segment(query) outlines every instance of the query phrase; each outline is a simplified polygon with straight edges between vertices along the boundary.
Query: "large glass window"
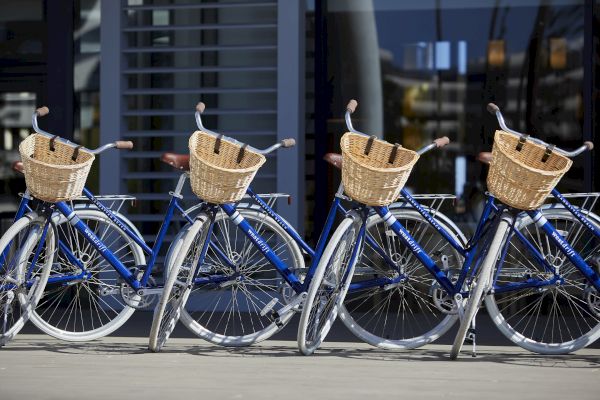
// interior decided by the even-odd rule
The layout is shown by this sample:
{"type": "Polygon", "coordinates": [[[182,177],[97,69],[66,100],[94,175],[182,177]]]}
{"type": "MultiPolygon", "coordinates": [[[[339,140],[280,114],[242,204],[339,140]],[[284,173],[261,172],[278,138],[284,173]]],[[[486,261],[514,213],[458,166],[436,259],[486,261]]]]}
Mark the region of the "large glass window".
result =
{"type": "MultiPolygon", "coordinates": [[[[584,0],[469,0],[453,1],[325,0],[327,79],[322,87],[317,87],[317,96],[325,97],[331,106],[329,114],[319,122],[329,135],[317,135],[317,146],[339,151],[338,138],[346,130],[341,117],[346,101],[355,97],[359,103],[355,124],[358,129],[416,149],[437,137],[447,135],[453,142],[445,150],[434,152],[420,159],[407,186],[411,191],[429,193],[453,193],[459,197],[455,211],[468,219],[476,218],[485,188],[486,168],[476,161],[477,152],[491,150],[493,135],[498,126],[495,118],[486,112],[486,103],[495,102],[504,112],[509,126],[567,148],[579,146],[583,140],[584,107],[583,98],[584,70],[584,42],[592,39],[584,37],[584,0]]],[[[569,174],[561,183],[562,189],[581,192],[586,186],[583,170],[585,158],[578,158],[569,174]]]]}
{"type": "Polygon", "coordinates": [[[45,78],[46,40],[46,31],[47,27],[44,15],[43,2],[33,0],[3,1],[0,16],[0,216],[14,214],[16,207],[16,193],[25,189],[24,180],[20,174],[13,172],[11,168],[12,162],[19,160],[18,145],[30,132],[32,112],[43,91],[43,83],[45,78]]]}

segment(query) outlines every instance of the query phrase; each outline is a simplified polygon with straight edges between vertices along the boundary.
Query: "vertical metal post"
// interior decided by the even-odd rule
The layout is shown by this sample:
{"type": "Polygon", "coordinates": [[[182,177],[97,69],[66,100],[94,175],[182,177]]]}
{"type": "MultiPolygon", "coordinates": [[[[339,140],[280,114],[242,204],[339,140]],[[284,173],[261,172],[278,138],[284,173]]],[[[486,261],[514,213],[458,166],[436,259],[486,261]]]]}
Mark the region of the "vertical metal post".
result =
{"type": "Polygon", "coordinates": [[[315,84],[314,93],[315,97],[314,102],[315,164],[315,171],[321,171],[315,174],[315,207],[312,211],[314,220],[313,229],[313,238],[316,243],[321,229],[325,226],[327,215],[328,205],[331,200],[329,189],[329,167],[323,159],[328,149],[328,130],[327,119],[331,116],[330,108],[332,93],[330,84],[328,80],[327,55],[327,21],[326,17],[327,9],[327,0],[315,0],[315,38],[314,47],[315,51],[314,62],[314,80],[315,84]]]}
{"type": "MultiPolygon", "coordinates": [[[[122,0],[101,1],[101,22],[100,33],[101,37],[100,96],[100,143],[104,143],[119,140],[122,132],[121,102],[122,68],[121,51],[124,41],[122,37],[122,21],[123,15],[122,0]]],[[[99,157],[100,167],[100,193],[111,194],[117,194],[121,192],[121,158],[118,151],[109,151],[104,153],[99,157]]]]}
{"type": "MultiPolygon", "coordinates": [[[[596,0],[585,0],[584,15],[584,38],[583,61],[584,65],[583,92],[583,103],[584,107],[583,120],[583,141],[594,141],[595,132],[598,127],[597,107],[595,105],[595,94],[598,93],[598,61],[597,56],[599,48],[599,34],[600,30],[597,25],[599,16],[598,3],[596,0]]],[[[593,154],[599,150],[596,149],[591,152],[587,152],[583,154],[584,172],[584,191],[589,192],[597,189],[594,184],[595,169],[593,154]]]]}
{"type": "Polygon", "coordinates": [[[295,204],[290,207],[283,205],[277,211],[293,226],[302,234],[304,229],[305,185],[305,135],[305,44],[305,0],[278,0],[278,10],[277,83],[277,135],[279,140],[288,137],[296,139],[296,145],[294,149],[277,151],[277,190],[291,194],[295,204]]]}
{"type": "MultiPolygon", "coordinates": [[[[47,65],[46,104],[51,110],[51,116],[43,121],[48,131],[69,139],[73,139],[74,123],[74,45],[73,40],[75,4],[73,0],[62,0],[60,5],[48,2],[46,6],[47,27],[48,59],[47,65]]],[[[38,101],[38,106],[45,105],[38,101]]]]}

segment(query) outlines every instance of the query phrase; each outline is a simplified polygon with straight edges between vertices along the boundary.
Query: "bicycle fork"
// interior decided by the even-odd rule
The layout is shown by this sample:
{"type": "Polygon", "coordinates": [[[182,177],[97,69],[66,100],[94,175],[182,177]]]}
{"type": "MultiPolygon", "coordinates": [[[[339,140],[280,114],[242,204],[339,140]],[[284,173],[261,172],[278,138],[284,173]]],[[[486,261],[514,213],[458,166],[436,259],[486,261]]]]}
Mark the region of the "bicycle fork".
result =
{"type": "MultiPolygon", "coordinates": [[[[468,323],[470,327],[465,338],[465,342],[472,344],[472,357],[477,357],[476,338],[476,318],[479,310],[486,296],[492,288],[494,277],[494,268],[500,256],[503,260],[506,254],[506,246],[502,245],[514,225],[515,219],[510,214],[505,213],[500,220],[494,236],[488,248],[483,262],[480,268],[479,280],[476,283],[477,286],[482,285],[483,291],[475,295],[481,297],[476,300],[478,304],[475,307],[475,311],[471,319],[468,323]]],[[[458,309],[459,320],[464,324],[465,312],[462,297],[459,292],[455,297],[458,309]]],[[[472,293],[476,292],[475,287],[468,292],[472,293]]]]}

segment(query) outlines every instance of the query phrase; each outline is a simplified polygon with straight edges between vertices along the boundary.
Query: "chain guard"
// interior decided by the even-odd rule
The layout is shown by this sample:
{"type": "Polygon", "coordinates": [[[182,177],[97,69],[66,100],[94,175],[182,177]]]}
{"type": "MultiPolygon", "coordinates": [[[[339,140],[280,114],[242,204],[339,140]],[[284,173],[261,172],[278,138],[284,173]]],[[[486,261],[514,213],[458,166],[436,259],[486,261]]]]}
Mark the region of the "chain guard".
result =
{"type": "MultiPolygon", "coordinates": [[[[434,282],[430,290],[430,294],[432,298],[435,307],[443,313],[449,315],[457,315],[459,311],[455,300],[440,286],[438,282],[434,282]]],[[[457,280],[456,275],[449,271],[447,274],[452,283],[455,283],[457,280]]]]}
{"type": "MultiPolygon", "coordinates": [[[[159,294],[150,294],[141,296],[126,282],[121,277],[119,280],[119,293],[124,303],[137,310],[148,309],[156,303],[159,297],[159,294]]],[[[137,279],[140,279],[143,275],[143,271],[136,268],[130,269],[137,279]]],[[[154,278],[150,275],[148,282],[150,287],[156,287],[156,283],[154,278]]]]}

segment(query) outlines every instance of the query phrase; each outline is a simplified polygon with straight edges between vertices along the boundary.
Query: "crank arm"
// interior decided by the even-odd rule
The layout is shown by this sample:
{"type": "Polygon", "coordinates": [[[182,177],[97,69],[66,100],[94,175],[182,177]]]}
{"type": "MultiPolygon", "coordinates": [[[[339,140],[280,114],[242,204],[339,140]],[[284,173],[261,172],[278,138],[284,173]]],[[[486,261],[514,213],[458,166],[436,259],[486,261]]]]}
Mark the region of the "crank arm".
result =
{"type": "Polygon", "coordinates": [[[136,293],[141,296],[154,295],[159,295],[162,293],[163,289],[164,288],[141,288],[143,289],[139,289],[136,293]]]}
{"type": "Polygon", "coordinates": [[[295,312],[301,310],[304,303],[308,295],[307,292],[302,292],[296,296],[287,304],[278,310],[273,312],[273,316],[277,319],[281,318],[290,312],[295,312]]]}

